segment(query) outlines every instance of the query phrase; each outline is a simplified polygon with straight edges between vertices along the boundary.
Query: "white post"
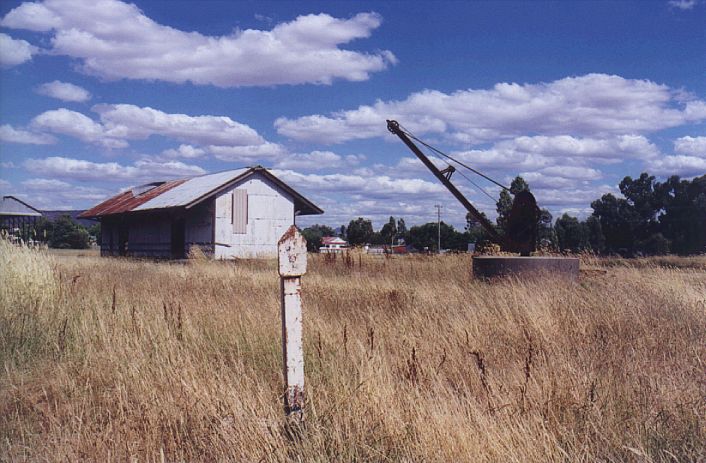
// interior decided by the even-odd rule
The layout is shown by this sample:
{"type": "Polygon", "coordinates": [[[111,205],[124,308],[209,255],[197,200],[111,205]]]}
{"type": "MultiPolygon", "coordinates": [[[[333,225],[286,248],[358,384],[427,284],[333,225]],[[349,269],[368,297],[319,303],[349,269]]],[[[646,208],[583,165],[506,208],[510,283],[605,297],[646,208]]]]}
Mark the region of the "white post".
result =
{"type": "Polygon", "coordinates": [[[278,264],[281,283],[282,340],[283,346],[283,370],[286,389],[284,396],[284,404],[287,415],[295,413],[301,416],[304,405],[304,368],[301,290],[301,276],[306,273],[306,264],[307,256],[306,241],[293,224],[278,241],[278,264]]]}

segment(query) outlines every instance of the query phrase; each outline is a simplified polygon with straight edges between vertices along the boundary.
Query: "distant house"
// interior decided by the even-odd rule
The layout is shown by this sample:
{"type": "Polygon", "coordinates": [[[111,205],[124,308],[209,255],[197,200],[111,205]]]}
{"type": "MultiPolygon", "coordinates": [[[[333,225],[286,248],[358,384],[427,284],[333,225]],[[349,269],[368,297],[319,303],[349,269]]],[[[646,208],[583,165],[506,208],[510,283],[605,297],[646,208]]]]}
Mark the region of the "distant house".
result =
{"type": "Polygon", "coordinates": [[[337,237],[326,236],[322,238],[322,246],[318,249],[322,253],[341,252],[348,247],[348,242],[341,238],[337,237]]]}
{"type": "Polygon", "coordinates": [[[43,213],[21,200],[13,196],[3,196],[0,202],[0,230],[13,241],[28,241],[33,239],[32,232],[35,227],[37,219],[41,218],[43,213]]]}
{"type": "Polygon", "coordinates": [[[261,166],[257,166],[176,180],[150,183],[125,191],[82,213],[79,218],[98,218],[101,223],[101,256],[128,256],[166,258],[184,258],[193,247],[198,247],[207,255],[220,259],[275,256],[278,238],[294,223],[297,215],[323,214],[322,210],[261,166]]]}

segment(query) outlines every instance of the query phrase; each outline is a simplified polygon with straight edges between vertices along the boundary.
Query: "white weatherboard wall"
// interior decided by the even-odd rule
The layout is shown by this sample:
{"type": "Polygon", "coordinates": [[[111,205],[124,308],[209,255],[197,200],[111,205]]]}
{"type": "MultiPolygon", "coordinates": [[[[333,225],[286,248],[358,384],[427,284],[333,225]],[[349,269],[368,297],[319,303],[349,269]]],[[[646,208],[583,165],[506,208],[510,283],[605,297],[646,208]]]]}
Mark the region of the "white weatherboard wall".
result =
{"type": "Polygon", "coordinates": [[[218,195],[215,201],[216,208],[215,245],[215,259],[270,257],[276,256],[277,251],[277,241],[294,222],[294,205],[293,198],[262,175],[256,173],[218,195]],[[243,190],[247,193],[247,222],[245,228],[245,233],[235,233],[233,222],[233,193],[234,189],[243,190]]]}

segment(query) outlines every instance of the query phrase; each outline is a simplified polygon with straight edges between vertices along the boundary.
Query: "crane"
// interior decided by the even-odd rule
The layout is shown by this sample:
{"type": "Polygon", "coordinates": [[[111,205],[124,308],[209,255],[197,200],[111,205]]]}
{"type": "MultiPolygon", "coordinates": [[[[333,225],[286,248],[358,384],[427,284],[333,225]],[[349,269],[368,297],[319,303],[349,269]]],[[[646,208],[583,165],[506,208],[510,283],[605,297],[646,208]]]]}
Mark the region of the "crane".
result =
{"type": "MultiPolygon", "coordinates": [[[[440,170],[420,149],[412,140],[413,136],[401,128],[400,124],[394,120],[387,120],[387,127],[390,132],[398,136],[402,141],[436,177],[453,195],[480,224],[486,231],[492,241],[500,245],[502,251],[519,253],[523,256],[529,256],[536,248],[537,230],[539,218],[539,209],[533,195],[528,191],[516,192],[508,218],[505,234],[500,234],[493,225],[461,192],[450,180],[456,168],[449,164],[447,168],[440,170]]],[[[509,189],[496,181],[456,160],[447,155],[443,155],[467,168],[509,191],[509,189]]]]}

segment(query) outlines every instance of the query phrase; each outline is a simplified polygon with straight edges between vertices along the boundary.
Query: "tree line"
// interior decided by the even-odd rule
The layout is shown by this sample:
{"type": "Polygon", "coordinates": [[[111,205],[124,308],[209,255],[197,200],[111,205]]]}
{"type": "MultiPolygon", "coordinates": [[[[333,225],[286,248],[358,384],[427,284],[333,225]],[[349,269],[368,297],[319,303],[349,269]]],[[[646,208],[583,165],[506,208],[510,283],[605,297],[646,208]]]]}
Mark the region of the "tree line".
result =
{"type": "MultiPolygon", "coordinates": [[[[689,180],[674,176],[661,183],[647,173],[643,173],[637,178],[625,177],[618,185],[623,198],[607,193],[591,203],[592,214],[583,220],[565,213],[555,220],[547,209],[540,209],[538,237],[538,247],[553,251],[574,252],[590,251],[599,254],[616,254],[624,256],[653,255],[672,253],[684,255],[706,252],[706,175],[689,180]]],[[[403,242],[418,250],[438,251],[438,224],[433,222],[407,228],[403,218],[391,217],[378,231],[374,230],[371,220],[359,216],[335,231],[332,227],[317,224],[306,228],[302,231],[307,240],[310,251],[318,251],[323,236],[339,236],[347,240],[350,245],[387,245],[403,242]]],[[[488,240],[488,234],[469,213],[464,230],[458,230],[445,222],[440,223],[441,244],[444,249],[465,251],[469,243],[481,243],[488,240]]],[[[503,190],[496,204],[497,216],[495,228],[501,235],[504,231],[512,204],[512,195],[530,188],[525,180],[518,176],[513,180],[509,191],[503,190]]]]}
{"type": "Polygon", "coordinates": [[[46,243],[50,248],[69,249],[86,249],[90,247],[91,243],[100,242],[100,223],[97,223],[88,228],[73,220],[70,215],[62,215],[53,220],[49,220],[45,217],[40,217],[30,231],[28,231],[28,236],[37,241],[46,243]]]}

